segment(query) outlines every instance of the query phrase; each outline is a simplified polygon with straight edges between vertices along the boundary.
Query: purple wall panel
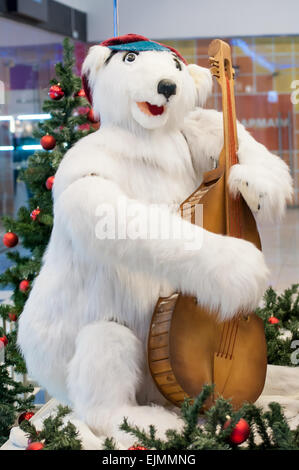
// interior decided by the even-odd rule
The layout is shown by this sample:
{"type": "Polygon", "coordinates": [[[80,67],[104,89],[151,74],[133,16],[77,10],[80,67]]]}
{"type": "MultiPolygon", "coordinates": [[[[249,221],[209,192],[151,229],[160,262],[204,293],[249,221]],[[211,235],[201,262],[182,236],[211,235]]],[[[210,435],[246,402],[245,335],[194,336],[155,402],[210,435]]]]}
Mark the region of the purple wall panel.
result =
{"type": "Polygon", "coordinates": [[[33,70],[33,66],[27,65],[22,65],[20,64],[10,68],[10,86],[11,90],[35,89],[38,85],[38,75],[37,70],[33,70]]]}

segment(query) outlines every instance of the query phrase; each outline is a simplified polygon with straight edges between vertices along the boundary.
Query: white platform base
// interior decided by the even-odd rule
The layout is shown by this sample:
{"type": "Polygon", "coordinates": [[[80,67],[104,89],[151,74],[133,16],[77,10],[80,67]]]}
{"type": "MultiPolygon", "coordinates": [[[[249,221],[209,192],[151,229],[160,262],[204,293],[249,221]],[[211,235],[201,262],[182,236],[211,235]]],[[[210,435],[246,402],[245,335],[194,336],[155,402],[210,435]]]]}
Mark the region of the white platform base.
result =
{"type": "MultiPolygon", "coordinates": [[[[256,403],[264,409],[267,409],[268,404],[274,401],[279,403],[283,406],[285,414],[291,428],[294,429],[299,425],[299,367],[289,367],[268,365],[266,384],[263,393],[256,403]]],[[[85,450],[102,450],[105,439],[105,436],[98,437],[92,432],[85,423],[75,417],[75,413],[65,416],[65,422],[71,421],[75,425],[79,432],[79,436],[85,450]]],[[[18,427],[14,427],[11,431],[9,440],[1,447],[1,450],[25,450],[28,444],[27,439],[23,431],[18,427]]],[[[55,399],[51,399],[48,403],[41,408],[34,416],[32,420],[37,429],[41,429],[43,420],[52,413],[55,413],[59,403],[55,399]]],[[[118,443],[117,444],[118,449],[124,449],[118,443]]]]}

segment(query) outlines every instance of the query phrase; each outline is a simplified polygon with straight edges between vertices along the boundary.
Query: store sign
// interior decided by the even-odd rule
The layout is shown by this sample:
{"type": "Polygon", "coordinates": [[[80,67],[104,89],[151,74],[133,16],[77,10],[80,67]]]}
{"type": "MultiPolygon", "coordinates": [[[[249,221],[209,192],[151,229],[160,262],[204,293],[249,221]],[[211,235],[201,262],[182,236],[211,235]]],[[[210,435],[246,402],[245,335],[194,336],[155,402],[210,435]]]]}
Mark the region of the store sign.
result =
{"type": "Polygon", "coordinates": [[[246,128],[257,129],[273,128],[282,127],[288,127],[289,123],[289,122],[288,118],[283,119],[275,118],[250,118],[248,119],[242,119],[242,123],[246,128]]]}
{"type": "Polygon", "coordinates": [[[269,102],[267,94],[249,95],[244,95],[236,96],[237,114],[240,122],[244,125],[246,129],[250,131],[255,139],[265,145],[270,151],[277,152],[288,152],[290,147],[292,146],[291,137],[293,122],[292,123],[293,109],[289,94],[279,94],[277,102],[269,102]]]}

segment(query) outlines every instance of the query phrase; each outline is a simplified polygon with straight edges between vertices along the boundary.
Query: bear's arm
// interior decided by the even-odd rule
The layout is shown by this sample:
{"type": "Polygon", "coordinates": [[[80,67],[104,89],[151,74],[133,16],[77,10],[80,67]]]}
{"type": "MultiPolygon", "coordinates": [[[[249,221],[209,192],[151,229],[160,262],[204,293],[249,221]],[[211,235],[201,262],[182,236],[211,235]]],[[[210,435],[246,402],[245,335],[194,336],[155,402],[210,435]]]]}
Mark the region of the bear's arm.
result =
{"type": "Polygon", "coordinates": [[[253,310],[264,289],[267,271],[262,254],[250,243],[241,240],[214,234],[184,220],[175,213],[171,213],[167,208],[156,205],[152,206],[127,198],[116,183],[102,177],[89,175],[75,180],[64,189],[54,203],[54,228],[60,235],[70,239],[74,258],[85,260],[93,265],[123,265],[131,271],[145,273],[159,281],[166,280],[173,290],[194,295],[204,305],[219,309],[222,318],[229,317],[242,308],[253,310]],[[140,214],[139,225],[144,229],[141,237],[136,240],[133,214],[140,214]],[[151,236],[153,228],[159,230],[151,236]],[[246,295],[240,296],[239,293],[246,291],[246,295]],[[230,285],[229,293],[226,288],[227,284],[230,285]]]}
{"type": "MultiPolygon", "coordinates": [[[[257,142],[239,121],[237,127],[239,146],[238,155],[239,163],[231,168],[229,180],[230,189],[234,195],[240,191],[247,202],[252,211],[256,213],[260,219],[271,219],[275,217],[280,217],[283,213],[287,202],[291,201],[293,193],[292,182],[288,167],[282,159],[268,151],[265,146],[257,142]]],[[[210,170],[218,159],[223,145],[223,124],[222,113],[214,110],[207,110],[198,108],[187,117],[182,130],[188,143],[192,157],[195,169],[201,177],[204,172],[210,170]]]]}
{"type": "Polygon", "coordinates": [[[151,206],[128,198],[117,184],[110,180],[99,176],[88,175],[75,180],[64,189],[55,200],[54,207],[54,226],[71,239],[74,255],[87,260],[91,263],[126,266],[129,270],[146,273],[159,280],[167,280],[174,290],[196,294],[200,291],[205,301],[210,301],[210,294],[200,283],[204,284],[204,273],[208,275],[210,252],[218,251],[217,238],[214,234],[206,233],[204,246],[200,249],[204,230],[184,220],[176,214],[169,211],[167,207],[155,205],[151,206]],[[140,240],[134,236],[135,228],[132,223],[132,217],[135,213],[140,215],[140,225],[143,230],[140,240]],[[154,234],[151,240],[149,234],[154,229],[163,232],[164,239],[154,234]]]}

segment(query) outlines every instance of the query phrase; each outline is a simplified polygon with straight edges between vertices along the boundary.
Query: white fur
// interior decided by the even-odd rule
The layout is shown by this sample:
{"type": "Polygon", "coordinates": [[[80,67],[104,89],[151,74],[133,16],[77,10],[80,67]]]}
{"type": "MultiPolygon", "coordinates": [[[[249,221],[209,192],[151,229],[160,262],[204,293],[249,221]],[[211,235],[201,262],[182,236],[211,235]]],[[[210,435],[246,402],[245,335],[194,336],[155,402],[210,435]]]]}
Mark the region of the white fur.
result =
{"type": "MultiPolygon", "coordinates": [[[[207,71],[197,66],[177,68],[170,52],[143,52],[131,65],[122,61],[124,53],[116,53],[106,65],[110,50],[95,45],[86,59],[83,70],[89,76],[95,110],[101,114],[101,129],[81,140],[66,154],[56,174],[54,188],[54,226],[41,271],[34,283],[19,323],[18,342],[25,357],[30,375],[61,401],[72,404],[76,411],[97,434],[116,435],[126,446],[134,440],[117,429],[125,414],[134,423],[144,427],[151,423],[157,426],[162,435],[168,427],[179,428],[182,424],[175,414],[161,407],[164,401],[152,382],[146,362],[146,342],[151,316],[158,297],[176,290],[192,294],[203,304],[220,310],[221,318],[231,318],[237,311],[255,309],[264,290],[268,273],[263,256],[253,245],[245,241],[212,234],[181,219],[171,207],[181,202],[200,184],[203,172],[211,168],[212,160],[217,160],[222,146],[222,119],[219,113],[196,108],[196,103],[204,101],[212,84],[207,71]],[[96,210],[100,204],[109,203],[117,210],[121,198],[127,208],[138,202],[145,215],[150,205],[163,203],[164,207],[156,206],[145,221],[154,224],[155,216],[161,215],[166,230],[170,224],[177,235],[184,229],[184,238],[148,240],[112,239],[101,240],[95,236],[96,210]],[[136,113],[135,101],[148,101],[152,104],[166,106],[165,114],[155,117],[136,113]],[[162,79],[171,79],[177,83],[177,93],[168,100],[157,92],[157,83],[162,79]],[[192,250],[186,250],[185,243],[192,234],[194,242],[192,250]]],[[[241,182],[248,181],[250,204],[256,204],[256,194],[265,193],[261,214],[281,213],[291,190],[290,178],[285,164],[269,152],[240,127],[240,166],[232,169],[230,183],[233,191],[242,190],[241,182]]],[[[126,220],[124,216],[121,225],[125,231],[126,220]]]]}

